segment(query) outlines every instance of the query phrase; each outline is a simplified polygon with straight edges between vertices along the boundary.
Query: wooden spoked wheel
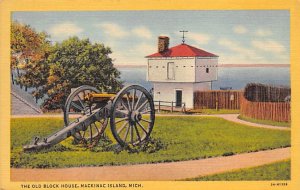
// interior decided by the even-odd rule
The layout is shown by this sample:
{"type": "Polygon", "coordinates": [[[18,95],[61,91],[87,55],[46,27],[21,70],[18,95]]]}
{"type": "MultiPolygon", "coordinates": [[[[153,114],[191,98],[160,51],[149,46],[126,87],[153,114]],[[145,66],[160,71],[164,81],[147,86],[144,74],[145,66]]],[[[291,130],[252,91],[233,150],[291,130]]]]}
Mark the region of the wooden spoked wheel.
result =
{"type": "Polygon", "coordinates": [[[152,97],[148,91],[144,88],[140,86],[136,85],[132,85],[124,88],[118,93],[114,99],[111,109],[110,114],[110,124],[112,133],[114,137],[121,146],[133,145],[134,146],[140,144],[148,139],[152,130],[154,125],[155,115],[155,110],[153,101],[152,97]]]}
{"type": "MultiPolygon", "coordinates": [[[[84,85],[77,88],[69,95],[65,104],[64,117],[65,126],[68,126],[70,123],[75,122],[82,116],[91,114],[92,111],[100,107],[95,103],[91,103],[85,100],[86,95],[90,93],[99,93],[99,90],[93,87],[86,85],[84,85]]],[[[85,144],[89,146],[93,146],[97,144],[106,127],[108,123],[108,111],[104,110],[99,114],[103,114],[102,115],[99,120],[95,121],[88,126],[84,126],[84,131],[77,131],[73,136],[76,142],[85,144]]],[[[105,109],[107,108],[102,108],[105,109]]]]}

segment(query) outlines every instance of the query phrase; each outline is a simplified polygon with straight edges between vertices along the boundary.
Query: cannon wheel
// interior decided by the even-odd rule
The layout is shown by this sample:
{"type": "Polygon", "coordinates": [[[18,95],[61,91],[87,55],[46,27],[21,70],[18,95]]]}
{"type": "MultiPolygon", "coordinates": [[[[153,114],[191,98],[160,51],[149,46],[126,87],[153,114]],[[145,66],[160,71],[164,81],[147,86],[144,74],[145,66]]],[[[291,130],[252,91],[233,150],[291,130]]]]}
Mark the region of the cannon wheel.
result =
{"type": "Polygon", "coordinates": [[[114,137],[121,146],[126,146],[131,145],[135,146],[140,144],[148,139],[153,128],[155,119],[155,110],[153,101],[152,97],[148,91],[144,88],[140,86],[136,85],[132,85],[123,88],[116,96],[113,102],[110,114],[110,124],[112,133],[114,137]]]}
{"type": "MultiPolygon", "coordinates": [[[[95,109],[99,108],[96,103],[89,105],[89,103],[83,98],[89,93],[100,93],[98,92],[100,91],[93,87],[86,85],[84,85],[77,88],[69,95],[65,104],[64,117],[65,126],[67,126],[72,122],[83,116],[88,114],[95,109]]],[[[73,136],[76,142],[80,142],[88,145],[89,146],[94,146],[98,143],[100,138],[104,131],[108,123],[108,117],[105,110],[102,113],[104,114],[99,121],[96,121],[87,127],[86,130],[82,131],[78,131],[73,136]]]]}

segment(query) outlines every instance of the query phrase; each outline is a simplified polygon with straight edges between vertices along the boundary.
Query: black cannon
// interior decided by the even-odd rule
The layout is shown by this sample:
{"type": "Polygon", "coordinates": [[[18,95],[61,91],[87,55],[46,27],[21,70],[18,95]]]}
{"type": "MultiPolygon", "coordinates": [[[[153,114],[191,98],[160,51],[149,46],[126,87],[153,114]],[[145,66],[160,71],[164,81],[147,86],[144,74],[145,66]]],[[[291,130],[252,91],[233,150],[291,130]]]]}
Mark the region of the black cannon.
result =
{"type": "Polygon", "coordinates": [[[110,124],[111,132],[118,143],[122,146],[133,146],[138,145],[146,141],[149,137],[154,126],[155,118],[155,110],[152,96],[146,89],[138,85],[132,85],[125,87],[119,92],[117,94],[101,93],[95,88],[90,86],[84,85],[73,90],[66,100],[64,111],[64,120],[65,126],[60,130],[42,139],[35,137],[33,143],[22,148],[26,151],[29,150],[38,150],[49,147],[58,143],[71,136],[73,136],[76,142],[85,144],[90,147],[97,145],[109,122],[110,124]]]}

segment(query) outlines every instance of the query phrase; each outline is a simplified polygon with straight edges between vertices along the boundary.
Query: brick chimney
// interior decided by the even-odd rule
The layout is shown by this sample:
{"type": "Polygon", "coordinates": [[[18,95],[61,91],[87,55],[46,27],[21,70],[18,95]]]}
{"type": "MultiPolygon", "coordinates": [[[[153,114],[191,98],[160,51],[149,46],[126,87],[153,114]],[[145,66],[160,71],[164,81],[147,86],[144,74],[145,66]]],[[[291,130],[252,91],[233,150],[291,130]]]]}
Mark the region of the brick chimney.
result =
{"type": "Polygon", "coordinates": [[[158,52],[163,52],[167,50],[168,50],[169,46],[169,37],[165,36],[159,36],[158,39],[158,52]]]}

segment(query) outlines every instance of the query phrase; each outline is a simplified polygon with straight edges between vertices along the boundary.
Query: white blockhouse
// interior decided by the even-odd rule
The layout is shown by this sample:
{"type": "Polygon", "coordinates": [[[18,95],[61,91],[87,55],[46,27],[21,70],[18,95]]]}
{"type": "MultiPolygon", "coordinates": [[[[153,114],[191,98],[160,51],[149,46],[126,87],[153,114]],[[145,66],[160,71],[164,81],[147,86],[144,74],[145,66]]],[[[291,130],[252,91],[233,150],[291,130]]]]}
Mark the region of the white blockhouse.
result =
{"type": "Polygon", "coordinates": [[[181,107],[184,102],[187,108],[194,108],[194,92],[196,91],[211,90],[212,82],[217,80],[218,56],[197,48],[183,43],[179,45],[169,48],[169,38],[165,36],[160,36],[158,39],[158,52],[147,56],[148,60],[148,65],[147,80],[153,83],[153,93],[155,101],[162,101],[175,102],[175,105],[181,107]]]}

